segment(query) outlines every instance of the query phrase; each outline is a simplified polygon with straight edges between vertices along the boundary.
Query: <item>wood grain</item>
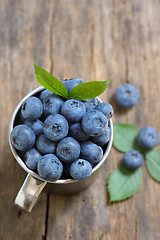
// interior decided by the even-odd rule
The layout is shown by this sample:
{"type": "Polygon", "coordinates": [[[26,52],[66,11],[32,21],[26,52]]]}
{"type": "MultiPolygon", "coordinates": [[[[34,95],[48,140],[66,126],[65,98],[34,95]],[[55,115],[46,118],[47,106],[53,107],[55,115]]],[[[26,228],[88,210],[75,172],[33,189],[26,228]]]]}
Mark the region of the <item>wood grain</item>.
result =
{"type": "Polygon", "coordinates": [[[143,181],[139,192],[133,197],[128,200],[114,204],[109,204],[108,197],[106,193],[106,181],[112,170],[117,166],[123,155],[112,149],[109,157],[96,181],[84,192],[71,196],[47,196],[45,192],[31,213],[27,214],[19,212],[13,206],[14,199],[26,175],[15,161],[9,149],[7,136],[9,120],[13,109],[23,96],[39,85],[35,79],[33,66],[34,62],[45,68],[60,79],[76,77],[82,77],[85,81],[98,80],[104,80],[112,78],[112,82],[106,92],[102,94],[101,98],[113,104],[115,112],[114,122],[127,122],[135,125],[139,128],[150,125],[159,130],[160,102],[159,94],[160,90],[160,57],[159,53],[160,37],[159,27],[160,17],[159,13],[160,7],[160,2],[156,0],[141,1],[135,0],[91,0],[76,1],[72,0],[37,1],[0,0],[0,77],[1,86],[0,95],[0,108],[1,112],[0,133],[0,223],[0,239],[7,240],[13,239],[58,240],[82,239],[87,240],[117,240],[121,239],[130,240],[160,240],[160,234],[159,224],[160,218],[160,208],[159,204],[160,194],[160,185],[149,176],[144,165],[143,170],[143,181]],[[141,97],[138,105],[129,110],[122,110],[115,104],[114,97],[115,88],[126,82],[134,84],[140,91],[141,97]]]}
{"type": "Polygon", "coordinates": [[[35,61],[37,64],[44,65],[49,71],[50,63],[49,52],[50,50],[48,46],[50,41],[49,35],[50,33],[50,7],[48,2],[47,6],[43,1],[1,1],[0,6],[0,79],[1,85],[0,96],[1,102],[0,106],[1,110],[0,141],[0,197],[0,239],[6,240],[15,239],[23,239],[27,240],[34,239],[42,239],[42,236],[45,235],[46,207],[46,194],[44,194],[31,214],[22,213],[16,210],[13,204],[15,198],[23,182],[26,175],[16,162],[11,153],[8,143],[8,128],[11,115],[15,107],[22,97],[39,85],[35,79],[33,65],[35,61]]]}

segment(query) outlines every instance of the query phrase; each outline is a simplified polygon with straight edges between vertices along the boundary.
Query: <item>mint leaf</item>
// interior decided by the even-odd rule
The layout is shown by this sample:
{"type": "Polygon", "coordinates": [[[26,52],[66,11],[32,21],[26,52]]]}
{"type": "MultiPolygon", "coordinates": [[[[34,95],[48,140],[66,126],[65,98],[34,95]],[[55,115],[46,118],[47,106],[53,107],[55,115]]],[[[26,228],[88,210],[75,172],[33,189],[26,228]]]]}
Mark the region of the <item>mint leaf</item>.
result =
{"type": "Polygon", "coordinates": [[[146,158],[146,166],[149,173],[153,178],[154,179],[159,182],[160,182],[160,150],[152,150],[148,152],[147,152],[145,156],[146,158]]]}
{"type": "Polygon", "coordinates": [[[68,92],[67,90],[61,81],[60,81],[45,70],[44,69],[40,67],[35,64],[34,67],[35,67],[35,71],[37,79],[41,85],[50,91],[62,97],[67,98],[68,96],[68,92]]]}
{"type": "Polygon", "coordinates": [[[121,165],[113,171],[110,176],[108,182],[108,189],[110,197],[110,202],[123,200],[129,197],[130,197],[136,193],[140,187],[142,178],[142,172],[141,168],[136,169],[138,170],[133,171],[129,171],[124,165],[121,165]]]}
{"type": "Polygon", "coordinates": [[[130,150],[136,149],[137,150],[142,151],[142,150],[138,145],[136,139],[136,138],[138,134],[138,129],[134,126],[130,124],[122,123],[118,124],[114,124],[114,129],[113,142],[113,146],[118,150],[122,152],[126,152],[130,150]]]}
{"type": "Polygon", "coordinates": [[[79,100],[91,99],[96,97],[102,93],[104,92],[104,91],[107,87],[111,81],[109,80],[107,81],[94,81],[90,82],[82,83],[73,88],[69,93],[69,98],[71,98],[79,100]]]}

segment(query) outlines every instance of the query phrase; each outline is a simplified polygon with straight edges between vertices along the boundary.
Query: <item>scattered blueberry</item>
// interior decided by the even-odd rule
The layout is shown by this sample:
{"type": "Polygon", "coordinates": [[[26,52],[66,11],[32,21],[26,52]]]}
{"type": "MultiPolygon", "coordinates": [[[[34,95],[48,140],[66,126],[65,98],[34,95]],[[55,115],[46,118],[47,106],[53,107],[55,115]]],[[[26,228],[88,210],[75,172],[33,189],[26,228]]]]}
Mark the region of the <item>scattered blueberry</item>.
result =
{"type": "Polygon", "coordinates": [[[45,136],[49,139],[53,141],[59,141],[65,137],[66,137],[68,133],[69,127],[67,120],[63,116],[59,114],[54,114],[56,115],[51,115],[47,117],[44,123],[43,129],[45,136]]]}
{"type": "Polygon", "coordinates": [[[42,102],[43,102],[45,98],[52,94],[53,94],[53,93],[46,89],[42,91],[39,97],[42,102]]]}
{"type": "Polygon", "coordinates": [[[95,164],[99,162],[103,157],[103,151],[101,147],[97,145],[90,141],[86,141],[86,142],[81,143],[81,157],[86,160],[90,162],[91,164],[95,164]]]}
{"type": "Polygon", "coordinates": [[[73,123],[75,124],[70,125],[69,133],[71,136],[79,141],[85,141],[89,139],[89,136],[82,130],[81,123],[79,122],[77,123],[73,123]]]}
{"type": "Polygon", "coordinates": [[[139,146],[143,148],[144,149],[148,150],[156,146],[159,142],[159,138],[158,133],[155,128],[151,127],[144,127],[146,128],[142,128],[139,133],[137,139],[139,146]]]}
{"type": "Polygon", "coordinates": [[[81,125],[82,123],[82,128],[85,133],[90,136],[98,136],[102,135],[108,126],[108,121],[105,115],[101,112],[97,110],[93,110],[86,112],[83,117],[82,120],[81,125]]]}
{"type": "Polygon", "coordinates": [[[85,114],[86,110],[85,106],[84,105],[81,101],[74,99],[70,99],[68,100],[62,105],[61,109],[61,113],[68,121],[72,123],[80,121],[84,114],[85,114]]]}
{"type": "Polygon", "coordinates": [[[144,159],[142,154],[139,151],[135,150],[131,150],[125,153],[123,158],[123,162],[126,167],[131,170],[134,170],[141,166],[142,166],[143,162],[144,164],[144,159]]]}
{"type": "Polygon", "coordinates": [[[53,154],[49,154],[45,155],[38,161],[37,168],[39,175],[43,178],[50,181],[56,180],[60,178],[62,174],[63,170],[63,166],[59,159],[53,154]]]}
{"type": "Polygon", "coordinates": [[[31,149],[34,146],[35,142],[35,135],[32,129],[25,125],[21,124],[14,127],[11,133],[11,141],[13,145],[17,150],[22,151],[27,151],[31,149]]]}
{"type": "Polygon", "coordinates": [[[62,105],[64,103],[63,99],[59,96],[55,94],[51,94],[53,95],[50,95],[46,98],[44,99],[43,104],[44,112],[44,116],[46,117],[52,114],[53,115],[59,113],[62,105]]]}
{"type": "Polygon", "coordinates": [[[96,108],[96,110],[98,110],[102,112],[107,118],[108,119],[109,119],[113,116],[114,112],[113,108],[109,103],[105,102],[101,102],[101,104],[100,102],[96,108]]]}
{"type": "Polygon", "coordinates": [[[54,153],[56,148],[56,143],[52,141],[47,138],[46,138],[44,134],[43,134],[39,136],[36,142],[36,145],[37,149],[41,152],[39,153],[45,154],[54,153]]]}
{"type": "Polygon", "coordinates": [[[35,121],[31,121],[27,120],[23,123],[26,125],[31,128],[37,137],[43,133],[43,125],[42,121],[40,121],[39,119],[35,121]]]}
{"type": "Polygon", "coordinates": [[[89,99],[81,101],[84,103],[84,104],[86,108],[86,111],[94,110],[99,103],[98,99],[96,98],[92,98],[94,99],[89,99]]]}
{"type": "Polygon", "coordinates": [[[38,151],[34,148],[32,148],[32,149],[26,152],[24,156],[24,161],[28,168],[34,171],[35,170],[37,170],[37,164],[38,162],[41,158],[42,157],[38,151]]]}
{"type": "Polygon", "coordinates": [[[67,137],[63,139],[58,143],[56,151],[56,154],[60,160],[64,161],[62,162],[70,163],[74,161],[79,158],[80,152],[80,145],[74,138],[70,137],[67,137]]]}
{"type": "Polygon", "coordinates": [[[66,79],[62,81],[63,85],[65,86],[68,91],[69,93],[70,91],[70,90],[81,83],[85,82],[83,80],[79,78],[74,78],[76,79],[66,79]]]}
{"type": "Polygon", "coordinates": [[[95,137],[91,137],[91,141],[92,141],[98,145],[103,146],[104,145],[109,141],[111,133],[109,126],[104,132],[102,135],[95,137]]]}
{"type": "Polygon", "coordinates": [[[70,174],[74,179],[78,180],[82,180],[87,178],[91,175],[92,171],[92,167],[90,163],[86,160],[82,159],[79,159],[75,161],[71,164],[70,170],[70,174]]]}
{"type": "Polygon", "coordinates": [[[41,117],[41,116],[43,112],[43,107],[42,103],[39,98],[35,97],[30,97],[22,104],[21,111],[22,118],[32,121],[36,120],[41,117]]]}
{"type": "Polygon", "coordinates": [[[137,104],[138,101],[140,96],[139,92],[137,88],[130,84],[125,84],[121,86],[116,89],[115,98],[116,101],[119,106],[124,108],[128,108],[133,106],[137,104]]]}

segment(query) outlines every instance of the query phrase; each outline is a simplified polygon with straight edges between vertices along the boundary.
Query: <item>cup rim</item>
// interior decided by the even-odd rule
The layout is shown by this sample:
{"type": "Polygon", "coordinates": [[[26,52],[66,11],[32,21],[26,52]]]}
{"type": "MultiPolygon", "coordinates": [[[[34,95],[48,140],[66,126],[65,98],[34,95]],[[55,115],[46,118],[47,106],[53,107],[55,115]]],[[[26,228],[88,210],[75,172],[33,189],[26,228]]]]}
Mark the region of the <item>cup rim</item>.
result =
{"type": "MultiPolygon", "coordinates": [[[[12,144],[11,139],[11,133],[13,129],[14,123],[16,116],[22,105],[24,101],[28,98],[45,89],[43,86],[42,86],[33,90],[29,93],[18,103],[13,112],[10,120],[8,133],[9,143],[12,153],[19,164],[26,172],[30,174],[34,177],[42,181],[49,182],[47,183],[65,184],[70,183],[74,183],[81,180],[69,179],[59,179],[55,181],[51,181],[44,179],[41,177],[36,173],[27,167],[22,159],[21,159],[16,150],[12,144]]],[[[110,118],[109,122],[111,133],[110,139],[108,143],[102,159],[99,163],[97,163],[95,167],[93,167],[91,176],[96,172],[105,161],[110,151],[112,145],[113,139],[113,124],[111,119],[110,118]]],[[[102,100],[98,97],[97,97],[100,102],[102,102],[102,100]]]]}

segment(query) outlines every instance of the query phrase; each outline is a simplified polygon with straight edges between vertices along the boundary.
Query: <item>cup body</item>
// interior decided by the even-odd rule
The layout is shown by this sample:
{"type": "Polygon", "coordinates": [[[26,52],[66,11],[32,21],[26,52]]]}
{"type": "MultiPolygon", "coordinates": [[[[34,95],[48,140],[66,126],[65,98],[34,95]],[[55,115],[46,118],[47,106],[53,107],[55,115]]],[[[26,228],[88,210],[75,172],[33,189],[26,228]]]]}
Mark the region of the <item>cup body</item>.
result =
{"type": "MultiPolygon", "coordinates": [[[[50,193],[57,194],[71,194],[76,193],[88,187],[93,182],[97,175],[101,167],[105,161],[110,151],[112,145],[113,137],[113,127],[112,120],[109,120],[109,126],[111,130],[111,136],[104,153],[103,159],[92,169],[92,173],[90,177],[84,180],[64,179],[59,179],[55,181],[47,181],[39,176],[39,175],[28,168],[18,154],[16,149],[13,146],[11,142],[11,136],[10,138],[11,132],[12,130],[17,123],[18,119],[17,118],[19,112],[24,101],[29,97],[38,95],[44,89],[43,87],[39,87],[32,91],[23,98],[16,107],[13,113],[10,121],[9,130],[9,142],[11,150],[16,160],[23,169],[30,175],[38,181],[47,183],[47,184],[44,190],[50,193]]],[[[98,97],[99,101],[102,101],[99,99],[98,97]]]]}

